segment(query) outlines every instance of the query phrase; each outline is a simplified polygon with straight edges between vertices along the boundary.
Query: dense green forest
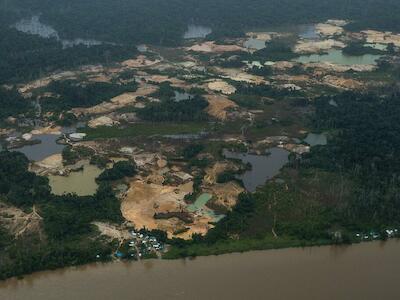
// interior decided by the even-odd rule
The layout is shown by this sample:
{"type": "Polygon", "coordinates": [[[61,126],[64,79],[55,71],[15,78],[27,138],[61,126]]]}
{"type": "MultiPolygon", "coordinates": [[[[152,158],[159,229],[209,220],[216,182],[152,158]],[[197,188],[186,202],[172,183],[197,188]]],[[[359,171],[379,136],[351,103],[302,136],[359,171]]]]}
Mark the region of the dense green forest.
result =
{"type": "MultiPolygon", "coordinates": [[[[213,29],[212,38],[219,38],[225,36],[239,36],[249,29],[292,24],[304,24],[321,21],[331,18],[342,18],[355,21],[349,25],[349,29],[358,29],[372,28],[385,30],[400,31],[398,16],[400,12],[400,3],[396,0],[381,0],[375,1],[349,0],[300,0],[296,1],[286,0],[247,0],[244,4],[242,0],[197,1],[171,0],[167,1],[159,0],[119,0],[115,1],[107,0],[96,1],[88,0],[79,1],[19,0],[14,1],[0,0],[0,83],[28,80],[58,69],[75,67],[83,64],[112,62],[134,56],[136,52],[135,44],[144,43],[175,46],[181,43],[188,24],[194,23],[208,26],[213,29]],[[116,43],[87,47],[82,45],[64,49],[61,42],[54,39],[46,39],[21,33],[10,26],[22,18],[28,18],[34,15],[40,15],[41,21],[54,27],[63,39],[85,38],[116,43]]],[[[294,55],[281,45],[275,45],[274,53],[266,55],[265,50],[259,53],[260,57],[277,59],[294,55]],[[285,51],[280,54],[276,51],[280,49],[285,51]]]]}
{"type": "Polygon", "coordinates": [[[160,103],[151,103],[142,109],[138,110],[137,114],[141,119],[149,121],[163,122],[170,121],[176,122],[180,122],[203,121],[207,119],[207,114],[203,110],[208,106],[208,102],[204,98],[200,96],[194,96],[192,99],[184,100],[179,102],[172,100],[167,100],[160,103]]]}
{"type": "Polygon", "coordinates": [[[87,107],[94,106],[121,94],[127,92],[134,92],[138,85],[134,82],[124,84],[122,83],[107,83],[99,82],[82,84],[76,80],[66,80],[64,81],[54,81],[49,84],[48,91],[60,98],[55,99],[51,98],[42,101],[43,110],[50,111],[67,110],[76,107],[87,107]]]}
{"type": "Polygon", "coordinates": [[[196,23],[211,26],[216,32],[227,33],[240,32],[246,28],[312,22],[333,18],[342,18],[354,20],[354,26],[367,26],[376,28],[396,30],[400,29],[398,18],[400,10],[400,3],[396,0],[333,0],[246,0],[206,0],[202,1],[192,0],[171,0],[167,1],[159,0],[102,0],[98,1],[84,0],[61,1],[39,0],[18,0],[11,2],[6,0],[2,0],[1,8],[23,15],[31,13],[41,13],[43,21],[54,26],[62,36],[70,38],[81,37],[88,37],[106,41],[123,42],[136,42],[143,41],[149,43],[176,44],[181,38],[189,23],[196,23]]]}
{"type": "Polygon", "coordinates": [[[25,99],[14,89],[9,90],[5,88],[0,87],[0,120],[10,116],[25,113],[28,111],[31,106],[29,102],[25,99]]]}
{"type": "MultiPolygon", "coordinates": [[[[309,102],[305,91],[290,91],[269,85],[256,85],[240,82],[230,82],[237,90],[230,98],[243,108],[256,109],[283,103],[290,97],[290,105],[309,106],[314,113],[307,124],[312,131],[328,133],[328,145],[311,147],[311,152],[301,156],[291,155],[289,163],[279,175],[280,182],[271,180],[252,194],[242,192],[236,206],[203,237],[196,235],[192,241],[168,240],[172,247],[167,258],[255,249],[317,244],[353,242],[356,232],[378,232],[383,239],[386,227],[400,225],[400,93],[394,92],[384,96],[373,93],[335,92],[335,96],[322,96],[309,102]]],[[[180,0],[0,0],[0,120],[32,111],[32,103],[21,96],[16,89],[2,84],[28,81],[51,72],[97,63],[109,64],[138,55],[137,44],[146,43],[167,46],[181,45],[188,24],[202,24],[213,28],[212,38],[243,35],[246,30],[294,24],[307,24],[333,18],[353,20],[346,29],[357,30],[368,28],[400,31],[400,1],[396,0],[180,0]],[[11,26],[18,20],[40,14],[41,21],[54,27],[62,39],[87,38],[108,42],[89,47],[83,45],[66,48],[55,38],[44,38],[19,32],[11,26]]],[[[0,279],[21,275],[35,271],[85,263],[93,261],[110,259],[114,245],[100,238],[93,225],[92,221],[108,221],[119,224],[123,221],[119,202],[109,183],[138,173],[135,163],[122,161],[107,169],[96,179],[100,187],[93,196],[80,197],[74,194],[60,196],[52,195],[48,179],[29,171],[29,160],[18,152],[1,151],[0,156],[0,202],[18,208],[27,214],[35,212],[40,216],[40,230],[35,234],[16,238],[0,223],[0,279]]],[[[177,133],[197,133],[211,127],[206,109],[208,105],[201,89],[191,89],[188,99],[178,100],[175,93],[185,92],[164,81],[155,93],[141,99],[146,103],[145,108],[134,108],[135,114],[146,123],[130,124],[123,128],[112,127],[81,130],[88,134],[88,139],[103,138],[130,138],[177,133]]],[[[84,83],[79,80],[52,81],[46,89],[52,97],[40,100],[44,112],[60,112],[76,107],[90,107],[123,93],[137,90],[137,83],[116,80],[109,83],[84,83]]],[[[260,61],[290,59],[296,56],[291,49],[291,40],[277,39],[253,54],[240,54],[260,61]]],[[[103,167],[109,161],[88,148],[67,146],[62,153],[64,165],[72,164],[83,158],[103,167]]],[[[183,148],[180,154],[192,166],[202,169],[209,163],[208,158],[196,159],[209,146],[200,142],[183,148]]],[[[343,51],[348,54],[382,53],[359,43],[350,43],[343,51]]],[[[253,129],[264,130],[280,118],[255,119],[253,129]]],[[[236,179],[237,172],[228,170],[217,175],[217,183],[223,183],[236,179]]],[[[381,62],[378,72],[388,71],[396,78],[400,78],[399,67],[381,62]]],[[[248,72],[266,77],[272,74],[271,68],[254,68],[248,72]]],[[[62,126],[71,124],[77,120],[72,114],[64,114],[62,126]]],[[[243,62],[222,60],[220,65],[226,67],[242,66],[243,62]]],[[[195,191],[200,186],[203,174],[195,177],[195,191]]],[[[118,79],[133,77],[129,70],[118,79]]],[[[288,74],[294,74],[299,70],[293,67],[288,74]]]]}
{"type": "Polygon", "coordinates": [[[400,181],[400,139],[398,133],[400,129],[400,96],[397,92],[387,96],[346,92],[335,96],[325,96],[316,100],[316,112],[312,120],[314,129],[329,132],[329,143],[325,146],[313,147],[311,153],[304,155],[301,159],[293,157],[280,176],[284,183],[271,181],[252,194],[242,194],[236,207],[204,237],[196,236],[194,240],[189,242],[178,240],[173,241],[174,246],[167,256],[171,258],[176,257],[215,254],[227,252],[315,244],[354,242],[356,232],[374,232],[382,238],[386,237],[385,228],[400,226],[400,181]]]}
{"type": "Polygon", "coordinates": [[[82,45],[64,49],[61,43],[54,39],[47,39],[19,32],[15,29],[0,25],[0,83],[4,83],[29,80],[56,70],[77,67],[85,64],[104,63],[121,60],[133,57],[137,52],[136,47],[132,46],[127,46],[109,45],[105,44],[96,46],[88,47],[82,45]]]}
{"type": "Polygon", "coordinates": [[[175,99],[175,92],[182,92],[171,86],[169,82],[165,82],[160,85],[159,90],[152,94],[152,96],[160,99],[160,102],[154,102],[150,103],[144,108],[137,111],[137,114],[141,119],[154,122],[166,122],[170,121],[175,122],[184,122],[203,121],[207,119],[207,114],[203,111],[208,105],[208,103],[201,94],[201,90],[199,91],[193,90],[194,94],[183,100],[179,101],[175,99]]]}
{"type": "Polygon", "coordinates": [[[322,129],[328,129],[332,131],[332,143],[326,147],[318,149],[311,154],[310,163],[328,170],[337,172],[341,170],[348,173],[357,184],[359,190],[355,199],[346,206],[346,216],[353,222],[364,222],[380,224],[398,222],[400,215],[399,180],[400,172],[400,158],[399,154],[400,140],[398,133],[400,129],[400,122],[398,116],[400,112],[400,95],[380,96],[374,94],[360,95],[353,93],[346,93],[332,98],[328,97],[319,99],[316,103],[317,111],[314,122],[316,127],[322,129]],[[339,106],[335,107],[329,104],[332,99],[339,106]]]}
{"type": "Polygon", "coordinates": [[[39,233],[14,239],[9,238],[7,232],[0,228],[1,245],[0,262],[0,279],[24,274],[43,269],[51,269],[65,266],[85,263],[96,260],[96,255],[100,255],[100,259],[105,260],[109,259],[112,247],[109,243],[100,239],[95,233],[90,223],[95,220],[109,221],[118,223],[122,221],[119,202],[107,182],[102,182],[94,196],[81,197],[74,195],[55,196],[51,194],[47,178],[38,176],[28,170],[28,160],[23,154],[16,152],[4,152],[0,153],[0,199],[6,203],[17,207],[27,212],[31,211],[33,206],[42,218],[44,234],[39,233]]]}
{"type": "Polygon", "coordinates": [[[120,161],[116,163],[115,163],[112,168],[104,170],[99,176],[96,181],[112,181],[122,179],[125,177],[132,177],[137,173],[136,169],[136,165],[132,162],[128,161],[120,161]]]}

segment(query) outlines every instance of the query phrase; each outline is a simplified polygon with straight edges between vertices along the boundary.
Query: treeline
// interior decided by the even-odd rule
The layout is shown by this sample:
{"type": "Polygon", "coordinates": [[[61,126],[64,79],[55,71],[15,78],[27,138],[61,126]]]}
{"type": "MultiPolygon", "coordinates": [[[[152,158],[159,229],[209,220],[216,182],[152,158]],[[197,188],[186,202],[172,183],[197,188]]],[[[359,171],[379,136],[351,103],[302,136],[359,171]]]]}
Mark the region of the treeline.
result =
{"type": "MultiPolygon", "coordinates": [[[[400,3],[396,0],[365,1],[361,0],[348,1],[344,0],[333,1],[329,0],[299,0],[294,2],[290,0],[248,0],[244,2],[240,0],[217,1],[177,0],[164,1],[160,0],[103,0],[97,1],[85,0],[81,1],[19,0],[14,1],[0,0],[0,83],[29,80],[57,69],[70,68],[85,64],[104,63],[121,60],[132,57],[136,52],[135,45],[143,43],[172,46],[180,45],[188,25],[193,23],[213,27],[212,38],[217,39],[228,36],[233,37],[243,36],[246,30],[292,24],[306,24],[323,21],[330,18],[341,18],[355,21],[348,25],[349,29],[361,29],[370,28],[383,30],[400,31],[398,16],[400,12],[400,3]],[[62,38],[69,39],[81,38],[94,39],[106,42],[114,42],[91,47],[79,46],[63,49],[61,42],[54,39],[46,39],[22,33],[9,27],[20,19],[30,17],[35,14],[40,16],[41,21],[54,27],[62,38]]],[[[257,54],[261,57],[275,60],[288,59],[294,56],[284,43],[270,45],[270,49],[263,49],[257,54]]]]}
{"type": "Polygon", "coordinates": [[[125,177],[132,177],[137,173],[137,169],[135,164],[133,162],[129,161],[119,161],[114,164],[112,168],[104,170],[99,176],[96,180],[100,182],[103,181],[113,181],[122,179],[125,177]]]}
{"type": "Polygon", "coordinates": [[[9,28],[5,26],[0,26],[0,83],[6,83],[32,80],[40,76],[59,69],[68,69],[86,64],[105,63],[127,59],[136,55],[137,51],[136,47],[131,45],[111,45],[105,44],[96,46],[88,47],[82,45],[64,49],[61,43],[54,39],[47,39],[19,32],[15,29],[9,28]]]}
{"type": "Polygon", "coordinates": [[[159,103],[152,103],[148,104],[145,108],[138,110],[137,114],[141,119],[149,121],[160,122],[182,122],[203,121],[207,119],[207,114],[203,110],[208,106],[208,102],[204,98],[200,96],[196,96],[191,99],[178,102],[173,100],[169,100],[159,103]]]}
{"type": "MultiPolygon", "coordinates": [[[[1,151],[0,156],[0,195],[4,196],[7,202],[17,207],[24,209],[37,205],[43,210],[44,216],[44,220],[51,219],[52,214],[47,213],[55,208],[55,213],[62,214],[74,214],[75,221],[87,223],[97,219],[116,221],[121,221],[121,216],[119,208],[119,202],[114,195],[110,186],[106,183],[101,183],[95,196],[81,197],[74,195],[57,196],[52,195],[47,178],[39,176],[32,172],[28,171],[29,161],[24,155],[18,152],[13,152],[1,151]],[[77,220],[82,217],[81,221],[77,220]]],[[[132,172],[133,165],[121,162],[112,172],[123,172],[124,174],[132,172]]]]}
{"type": "Polygon", "coordinates": [[[308,163],[312,166],[336,172],[344,172],[350,175],[357,184],[358,190],[354,199],[343,208],[343,212],[349,221],[355,223],[378,224],[391,224],[399,222],[400,212],[400,184],[400,138],[398,134],[400,127],[400,120],[398,116],[400,112],[400,96],[397,92],[388,96],[383,96],[372,94],[365,95],[348,92],[334,97],[323,97],[316,102],[316,112],[313,126],[322,130],[330,130],[332,134],[331,141],[327,146],[314,149],[309,158],[308,163]],[[337,106],[331,105],[332,101],[336,102],[337,106]]]}
{"type": "Polygon", "coordinates": [[[31,103],[20,95],[16,89],[8,89],[0,86],[0,121],[5,118],[11,116],[25,113],[29,111],[32,107],[31,103]]]}
{"type": "Polygon", "coordinates": [[[375,55],[383,54],[386,52],[384,51],[366,46],[361,42],[353,42],[351,43],[350,43],[342,50],[343,54],[347,55],[358,56],[369,54],[375,55]]]}
{"type": "Polygon", "coordinates": [[[206,0],[202,1],[192,0],[172,0],[168,1],[156,0],[113,0],[102,0],[98,1],[84,0],[79,1],[23,0],[18,0],[11,2],[3,0],[4,4],[0,6],[4,10],[13,11],[17,10],[21,14],[33,13],[40,14],[43,21],[55,27],[62,37],[69,38],[93,38],[105,41],[137,43],[141,42],[168,45],[176,45],[181,41],[188,24],[192,23],[210,26],[214,29],[213,37],[231,35],[238,36],[246,29],[291,24],[306,24],[336,18],[354,20],[352,28],[371,28],[396,31],[400,29],[398,18],[400,10],[400,3],[396,0],[381,0],[373,1],[355,0],[351,1],[343,0],[296,0],[249,0],[245,1],[237,0],[206,0]]]}
{"type": "Polygon", "coordinates": [[[76,107],[89,107],[94,106],[126,92],[133,92],[137,89],[137,85],[135,82],[125,83],[118,83],[96,82],[83,84],[76,80],[66,80],[64,81],[53,81],[48,86],[46,90],[57,96],[56,100],[52,98],[41,100],[43,109],[47,111],[54,111],[67,110],[76,107]]]}
{"type": "Polygon", "coordinates": [[[0,279],[24,274],[43,269],[47,269],[85,263],[96,260],[98,254],[100,260],[109,260],[111,253],[111,245],[97,236],[90,222],[97,221],[106,221],[118,223],[123,222],[120,210],[120,202],[116,197],[110,185],[105,182],[101,183],[95,195],[82,197],[73,194],[57,196],[51,194],[48,179],[28,171],[28,160],[23,154],[16,152],[8,152],[2,151],[0,155],[0,198],[5,202],[26,211],[33,209],[42,217],[42,228],[38,228],[38,232],[12,239],[5,228],[0,228],[0,279]]]}
{"type": "Polygon", "coordinates": [[[220,254],[228,252],[294,246],[347,242],[351,240],[344,231],[339,240],[331,232],[335,225],[341,224],[334,210],[302,194],[301,190],[292,185],[288,186],[282,184],[268,183],[253,194],[245,193],[240,194],[237,204],[233,209],[204,236],[196,235],[189,241],[174,238],[171,242],[172,248],[166,256],[168,258],[174,258],[190,256],[220,254]]]}
{"type": "Polygon", "coordinates": [[[333,96],[323,96],[315,101],[316,111],[311,124],[315,130],[330,132],[328,145],[311,147],[311,152],[299,158],[291,157],[289,164],[280,175],[281,183],[271,181],[252,194],[241,194],[237,204],[230,213],[203,237],[196,235],[192,241],[172,240],[173,247],[166,257],[172,258],[188,256],[217,254],[228,252],[291,246],[334,243],[349,243],[357,240],[355,233],[365,232],[369,235],[373,234],[384,240],[387,236],[385,229],[400,227],[400,138],[398,134],[400,127],[400,95],[396,93],[387,95],[363,94],[352,92],[346,92],[333,96]]]}
{"type": "Polygon", "coordinates": [[[175,99],[175,91],[180,91],[173,87],[168,82],[160,85],[159,90],[150,96],[159,98],[161,102],[152,102],[146,105],[146,107],[137,111],[137,115],[143,120],[157,122],[184,122],[203,121],[207,119],[207,114],[203,111],[208,105],[208,103],[200,93],[201,91],[192,90],[195,94],[191,95],[186,99],[179,101],[175,99]]]}
{"type": "Polygon", "coordinates": [[[253,59],[276,61],[291,60],[299,55],[292,50],[294,45],[296,41],[289,38],[284,38],[280,37],[282,38],[277,38],[269,42],[266,42],[265,48],[257,51],[252,55],[253,59]]]}

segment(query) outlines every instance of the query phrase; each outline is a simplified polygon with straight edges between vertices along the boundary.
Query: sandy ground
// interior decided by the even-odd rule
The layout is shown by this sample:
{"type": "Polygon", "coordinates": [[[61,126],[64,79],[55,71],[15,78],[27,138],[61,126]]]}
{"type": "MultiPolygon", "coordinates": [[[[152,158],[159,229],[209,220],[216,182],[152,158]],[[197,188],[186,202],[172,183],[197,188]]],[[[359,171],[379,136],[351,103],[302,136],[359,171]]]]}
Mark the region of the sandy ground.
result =
{"type": "Polygon", "coordinates": [[[267,32],[249,32],[245,35],[251,38],[264,41],[268,41],[272,40],[273,33],[267,32]]]}
{"type": "Polygon", "coordinates": [[[33,81],[19,86],[18,90],[22,95],[26,96],[30,96],[30,92],[36,89],[45,87],[49,85],[51,81],[70,80],[79,79],[83,75],[87,76],[89,82],[110,82],[113,77],[113,74],[118,74],[122,71],[126,69],[137,69],[154,66],[162,61],[160,60],[148,60],[145,56],[141,55],[136,58],[124,61],[118,64],[114,67],[106,68],[100,65],[90,65],[84,66],[76,70],[59,72],[33,81]]]}
{"type": "Polygon", "coordinates": [[[55,170],[63,167],[62,158],[62,154],[55,154],[48,157],[41,161],[34,163],[38,166],[42,168],[55,170]]]}
{"type": "Polygon", "coordinates": [[[91,128],[96,128],[102,126],[110,126],[119,125],[119,122],[114,120],[111,118],[107,116],[102,116],[91,120],[88,122],[88,126],[91,128]]]}
{"type": "Polygon", "coordinates": [[[145,55],[140,55],[135,59],[130,59],[122,62],[121,65],[125,67],[132,68],[140,68],[152,66],[161,62],[160,60],[148,60],[145,55]]]}
{"type": "Polygon", "coordinates": [[[179,186],[171,186],[148,183],[139,179],[134,179],[130,184],[130,188],[122,202],[121,209],[123,215],[125,219],[135,224],[136,229],[137,228],[160,229],[160,227],[164,228],[170,236],[176,231],[178,224],[172,220],[157,220],[153,218],[156,213],[181,212],[185,210],[186,204],[184,200],[185,195],[193,192],[193,181],[179,186]]]}
{"type": "Polygon", "coordinates": [[[286,61],[276,61],[272,66],[273,69],[282,71],[293,68],[295,64],[294,62],[286,61]]]}
{"type": "Polygon", "coordinates": [[[383,32],[372,30],[366,30],[361,32],[361,33],[366,39],[367,43],[371,43],[386,44],[393,43],[395,46],[400,47],[400,34],[395,34],[391,32],[383,32]]]}
{"type": "Polygon", "coordinates": [[[343,78],[331,75],[326,75],[328,76],[323,77],[322,82],[325,84],[336,88],[348,90],[357,90],[363,88],[363,84],[362,83],[358,81],[353,79],[343,78]]]}
{"type": "Polygon", "coordinates": [[[343,34],[344,30],[342,27],[337,25],[325,23],[321,23],[316,25],[316,30],[320,35],[329,37],[343,34]]]}
{"type": "Polygon", "coordinates": [[[0,202],[0,225],[4,226],[10,233],[16,237],[23,235],[32,235],[37,233],[42,234],[41,223],[42,225],[42,219],[40,215],[36,211],[35,207],[33,207],[33,211],[28,214],[17,208],[0,202]]]}
{"type": "Polygon", "coordinates": [[[214,43],[216,42],[210,41],[199,44],[196,44],[190,47],[186,48],[187,51],[201,52],[208,53],[216,53],[231,52],[242,51],[246,51],[246,49],[242,47],[235,45],[218,45],[214,43]]]}
{"type": "Polygon", "coordinates": [[[155,165],[159,160],[163,160],[158,153],[141,153],[139,154],[135,154],[133,157],[133,158],[135,162],[138,167],[143,167],[146,165],[155,165]]]}
{"type": "Polygon", "coordinates": [[[184,81],[173,77],[169,77],[164,75],[146,75],[140,77],[150,83],[153,82],[154,82],[159,84],[163,82],[170,82],[172,86],[179,87],[186,87],[188,84],[184,81]]]}
{"type": "Polygon", "coordinates": [[[328,40],[318,41],[299,41],[296,45],[294,49],[295,53],[316,53],[325,51],[334,48],[343,48],[346,46],[343,42],[332,39],[326,39],[328,40]]]}
{"type": "MultiPolygon", "coordinates": [[[[184,200],[184,196],[193,192],[193,182],[189,181],[184,184],[176,186],[167,185],[163,185],[164,178],[161,174],[155,173],[145,178],[136,178],[131,181],[130,188],[122,201],[121,208],[122,213],[125,219],[133,223],[136,228],[158,229],[166,231],[169,237],[177,237],[189,240],[194,233],[204,235],[213,226],[209,223],[213,222],[213,218],[207,213],[208,208],[192,213],[187,211],[187,205],[184,200]],[[172,217],[168,219],[155,219],[154,215],[158,213],[172,213],[175,212],[184,212],[189,213],[193,220],[191,223],[186,223],[176,217],[172,217]],[[185,231],[180,234],[179,231],[185,231]]],[[[165,169],[165,161],[159,158],[157,164],[162,174],[163,166],[165,169]]]]}
{"type": "Polygon", "coordinates": [[[49,83],[53,81],[67,80],[71,80],[78,79],[82,75],[88,75],[89,81],[108,82],[112,78],[106,73],[117,73],[121,72],[121,67],[116,68],[115,72],[111,72],[111,69],[107,69],[100,65],[87,65],[81,67],[76,70],[72,71],[67,71],[57,72],[48,76],[41,78],[20,86],[18,90],[21,94],[25,95],[34,90],[40,88],[46,87],[49,83]]]}
{"type": "Polygon", "coordinates": [[[134,105],[136,102],[136,98],[140,96],[146,96],[156,91],[158,87],[152,85],[145,84],[138,88],[136,92],[129,93],[125,93],[111,99],[110,102],[104,102],[98,105],[92,107],[86,108],[75,108],[71,110],[74,114],[79,115],[88,115],[105,114],[130,105],[134,105]]]}
{"type": "Polygon", "coordinates": [[[212,200],[212,203],[217,205],[221,207],[225,207],[226,209],[230,209],[234,207],[235,206],[237,202],[238,196],[240,193],[244,192],[244,189],[237,183],[232,181],[222,184],[215,184],[208,188],[209,190],[214,196],[212,200]]]}
{"type": "Polygon", "coordinates": [[[235,81],[244,82],[255,84],[268,84],[268,83],[263,77],[254,75],[247,73],[240,69],[226,68],[222,68],[216,67],[215,70],[216,72],[221,74],[225,77],[231,79],[235,81]]]}
{"type": "MultiPolygon", "coordinates": [[[[346,78],[330,75],[323,75],[327,72],[314,72],[312,76],[302,75],[293,75],[295,76],[287,75],[278,75],[273,77],[274,80],[288,82],[290,85],[294,83],[300,83],[301,85],[306,87],[312,85],[324,84],[335,88],[347,90],[355,90],[362,89],[364,85],[362,82],[350,78],[346,78]]],[[[286,83],[283,87],[288,86],[286,83]]]]}
{"type": "Polygon", "coordinates": [[[116,239],[120,241],[127,240],[131,238],[130,234],[129,234],[128,230],[122,230],[116,226],[112,224],[100,222],[94,222],[91,224],[95,225],[102,235],[108,236],[112,239],[116,239]]]}
{"type": "Polygon", "coordinates": [[[33,135],[38,135],[49,134],[60,135],[61,133],[61,127],[59,126],[53,127],[49,126],[49,127],[38,128],[31,131],[30,133],[33,135]]]}
{"type": "Polygon", "coordinates": [[[283,145],[281,147],[293,153],[295,153],[301,155],[305,153],[309,153],[310,151],[310,146],[299,144],[289,144],[291,143],[283,145]]]}
{"type": "Polygon", "coordinates": [[[376,65],[343,65],[335,64],[327,62],[322,62],[318,63],[308,63],[304,65],[308,68],[308,67],[313,68],[317,70],[320,69],[323,71],[344,72],[350,71],[351,70],[357,72],[365,72],[372,71],[376,69],[376,65]]]}
{"type": "Polygon", "coordinates": [[[211,116],[222,121],[227,119],[227,110],[231,108],[235,108],[239,106],[238,105],[224,96],[220,95],[207,95],[205,97],[209,103],[209,105],[206,109],[206,112],[211,116]]]}
{"type": "Polygon", "coordinates": [[[228,169],[230,169],[233,167],[232,163],[226,162],[217,162],[211,167],[209,167],[205,170],[204,183],[208,185],[211,185],[216,183],[218,174],[219,174],[228,169]]]}
{"type": "Polygon", "coordinates": [[[305,82],[310,82],[311,79],[310,76],[304,75],[290,75],[285,74],[281,75],[277,75],[272,78],[275,80],[281,81],[296,82],[300,82],[298,83],[305,82]]]}
{"type": "Polygon", "coordinates": [[[22,94],[26,94],[32,90],[40,88],[45,87],[52,81],[62,80],[75,79],[77,78],[77,72],[70,71],[66,71],[64,72],[56,73],[50,76],[38,79],[22,86],[17,90],[22,94]]]}
{"type": "Polygon", "coordinates": [[[207,85],[208,89],[209,89],[216,92],[220,92],[226,95],[234,94],[236,92],[236,88],[225,81],[221,80],[216,80],[212,82],[209,82],[207,85]]]}
{"type": "Polygon", "coordinates": [[[230,169],[237,170],[238,168],[234,163],[230,162],[216,162],[213,166],[208,168],[205,170],[206,174],[205,174],[203,182],[207,191],[214,195],[212,202],[217,205],[225,208],[230,209],[236,204],[239,194],[245,190],[235,182],[229,182],[221,184],[217,184],[217,176],[224,171],[230,169]]]}

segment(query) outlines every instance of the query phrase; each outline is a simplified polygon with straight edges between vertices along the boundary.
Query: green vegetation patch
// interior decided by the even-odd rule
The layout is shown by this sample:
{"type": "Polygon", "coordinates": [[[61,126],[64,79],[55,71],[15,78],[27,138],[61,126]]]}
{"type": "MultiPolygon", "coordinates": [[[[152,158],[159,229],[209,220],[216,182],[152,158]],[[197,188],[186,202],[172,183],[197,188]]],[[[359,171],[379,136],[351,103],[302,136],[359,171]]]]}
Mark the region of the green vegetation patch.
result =
{"type": "Polygon", "coordinates": [[[81,130],[87,134],[87,139],[111,138],[134,137],[144,136],[161,135],[188,134],[196,134],[201,132],[209,126],[205,123],[197,122],[192,123],[144,123],[131,125],[127,127],[123,128],[111,127],[101,127],[94,129],[90,128],[86,128],[81,130]]]}

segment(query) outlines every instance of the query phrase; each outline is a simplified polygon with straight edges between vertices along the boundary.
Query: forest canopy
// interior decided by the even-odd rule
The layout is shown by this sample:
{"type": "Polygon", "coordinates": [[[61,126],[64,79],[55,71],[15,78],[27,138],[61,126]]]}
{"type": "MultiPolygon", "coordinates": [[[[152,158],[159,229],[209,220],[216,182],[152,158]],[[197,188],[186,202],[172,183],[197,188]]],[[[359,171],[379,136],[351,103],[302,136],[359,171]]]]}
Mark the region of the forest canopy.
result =
{"type": "Polygon", "coordinates": [[[40,14],[43,21],[54,26],[62,37],[73,38],[93,38],[106,41],[123,42],[141,42],[163,44],[176,44],[181,40],[188,24],[193,23],[205,25],[212,27],[214,31],[223,34],[242,31],[248,28],[289,24],[303,24],[325,20],[329,18],[337,18],[353,20],[353,27],[368,27],[387,30],[400,30],[398,18],[400,10],[400,3],[396,0],[338,0],[334,1],[330,0],[211,0],[133,0],[68,0],[53,1],[49,0],[18,0],[12,1],[0,0],[0,11],[12,12],[13,16],[29,16],[33,13],[40,14]]]}

